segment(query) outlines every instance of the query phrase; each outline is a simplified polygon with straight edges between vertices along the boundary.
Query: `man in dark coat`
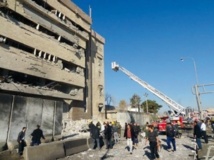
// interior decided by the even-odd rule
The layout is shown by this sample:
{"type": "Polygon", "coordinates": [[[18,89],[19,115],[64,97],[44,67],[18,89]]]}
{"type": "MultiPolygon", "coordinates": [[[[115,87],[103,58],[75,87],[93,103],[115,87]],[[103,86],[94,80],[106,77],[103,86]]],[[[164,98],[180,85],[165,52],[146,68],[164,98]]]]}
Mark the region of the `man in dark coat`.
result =
{"type": "Polygon", "coordinates": [[[18,136],[17,141],[19,145],[19,148],[18,150],[20,157],[23,153],[24,147],[26,146],[25,137],[26,127],[23,127],[21,132],[19,132],[18,136]]]}
{"type": "Polygon", "coordinates": [[[30,145],[35,146],[41,144],[41,138],[45,139],[44,134],[43,136],[43,132],[40,128],[40,125],[37,125],[37,129],[35,129],[31,135],[32,137],[32,144],[30,145]]]}
{"type": "Polygon", "coordinates": [[[92,123],[90,123],[90,130],[91,136],[94,141],[94,145],[93,149],[95,149],[97,147],[99,149],[101,149],[100,144],[99,138],[100,136],[100,128],[99,130],[98,126],[96,126],[92,123]]]}
{"type": "Polygon", "coordinates": [[[195,139],[196,137],[196,142],[199,150],[203,149],[202,148],[201,139],[202,136],[200,127],[197,121],[194,121],[194,131],[193,135],[195,139]]]}
{"type": "Polygon", "coordinates": [[[107,122],[107,124],[104,131],[106,142],[106,149],[108,149],[112,148],[112,138],[113,130],[111,125],[107,122]]]}
{"type": "Polygon", "coordinates": [[[154,130],[154,126],[152,125],[148,125],[148,132],[149,130],[148,135],[148,137],[146,141],[146,144],[148,140],[149,142],[151,152],[151,156],[153,159],[157,158],[155,159],[159,160],[158,147],[159,140],[157,131],[154,130]]]}
{"type": "Polygon", "coordinates": [[[133,123],[135,124],[132,126],[134,131],[134,139],[133,140],[134,148],[137,148],[139,140],[138,141],[138,137],[140,132],[140,127],[137,123],[133,123]]]}

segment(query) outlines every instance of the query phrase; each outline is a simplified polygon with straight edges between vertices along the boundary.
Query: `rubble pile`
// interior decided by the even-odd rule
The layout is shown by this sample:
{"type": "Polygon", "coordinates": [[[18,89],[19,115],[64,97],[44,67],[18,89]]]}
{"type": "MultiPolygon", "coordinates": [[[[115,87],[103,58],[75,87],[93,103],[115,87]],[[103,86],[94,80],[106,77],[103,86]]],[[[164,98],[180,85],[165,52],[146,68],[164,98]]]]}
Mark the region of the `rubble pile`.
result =
{"type": "Polygon", "coordinates": [[[63,124],[62,137],[88,137],[90,136],[89,132],[89,128],[88,125],[90,121],[91,120],[82,119],[80,120],[75,121],[73,120],[64,120],[63,124]]]}

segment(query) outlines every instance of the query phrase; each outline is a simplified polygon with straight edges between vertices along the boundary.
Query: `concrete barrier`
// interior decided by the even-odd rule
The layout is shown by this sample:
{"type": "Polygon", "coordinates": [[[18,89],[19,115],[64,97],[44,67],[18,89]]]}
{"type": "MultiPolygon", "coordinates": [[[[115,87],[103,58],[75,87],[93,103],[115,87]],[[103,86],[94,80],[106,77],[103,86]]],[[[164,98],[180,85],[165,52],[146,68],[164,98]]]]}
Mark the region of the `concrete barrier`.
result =
{"type": "Polygon", "coordinates": [[[63,141],[65,152],[65,156],[67,156],[81,152],[85,151],[89,149],[87,143],[87,139],[85,138],[78,138],[80,139],[75,139],[67,140],[63,141]]]}
{"type": "Polygon", "coordinates": [[[45,144],[43,143],[38,146],[27,146],[25,147],[23,155],[25,160],[53,160],[58,158],[62,158],[66,156],[67,156],[81,152],[85,151],[93,147],[93,139],[89,138],[78,138],[76,139],[69,139],[61,141],[57,141],[45,144]]]}
{"type": "Polygon", "coordinates": [[[53,160],[58,158],[62,158],[65,157],[64,146],[63,142],[61,141],[59,142],[55,142],[44,144],[42,144],[38,146],[29,146],[25,147],[23,155],[25,160],[53,160]]]}

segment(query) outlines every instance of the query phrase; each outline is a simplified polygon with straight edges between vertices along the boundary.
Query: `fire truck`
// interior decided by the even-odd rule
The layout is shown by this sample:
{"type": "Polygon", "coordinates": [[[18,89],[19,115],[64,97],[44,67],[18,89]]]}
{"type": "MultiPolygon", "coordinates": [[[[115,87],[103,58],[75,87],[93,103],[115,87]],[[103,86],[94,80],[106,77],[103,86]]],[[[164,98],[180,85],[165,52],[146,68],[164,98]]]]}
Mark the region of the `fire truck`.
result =
{"type": "Polygon", "coordinates": [[[164,116],[160,117],[160,119],[156,124],[156,126],[159,132],[166,132],[167,121],[171,120],[169,121],[174,125],[178,125],[179,128],[183,128],[187,127],[185,125],[184,119],[182,115],[179,116],[174,116],[168,117],[170,116],[164,116]]]}
{"type": "Polygon", "coordinates": [[[167,122],[165,121],[169,120],[173,123],[176,123],[182,127],[183,125],[183,118],[185,115],[185,107],[184,107],[176,102],[166,95],[150,85],[146,82],[142,80],[132,73],[123,67],[119,66],[120,65],[115,62],[112,62],[111,66],[114,71],[118,71],[119,70],[126,74],[129,78],[136,82],[149,91],[158,97],[162,100],[169,106],[171,114],[168,114],[170,115],[166,117],[162,117],[159,122],[156,123],[157,127],[160,132],[162,132],[166,131],[166,126],[167,122]]]}

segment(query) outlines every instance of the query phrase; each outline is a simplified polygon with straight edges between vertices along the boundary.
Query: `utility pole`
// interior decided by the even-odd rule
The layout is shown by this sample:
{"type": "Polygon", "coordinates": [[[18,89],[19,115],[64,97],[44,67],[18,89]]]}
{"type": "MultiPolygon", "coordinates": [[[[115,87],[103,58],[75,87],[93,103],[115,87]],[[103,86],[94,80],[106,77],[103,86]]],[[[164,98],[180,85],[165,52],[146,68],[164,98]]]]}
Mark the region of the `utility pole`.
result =
{"type": "Polygon", "coordinates": [[[196,63],[194,58],[190,57],[183,57],[179,60],[183,61],[188,58],[189,59],[191,59],[193,63],[194,67],[195,76],[196,80],[196,85],[194,85],[195,92],[196,98],[198,109],[200,119],[203,119],[203,116],[201,110],[201,106],[200,93],[198,89],[199,87],[199,83],[197,71],[196,63]]]}
{"type": "Polygon", "coordinates": [[[144,95],[146,99],[146,112],[148,115],[148,103],[147,99],[148,93],[145,93],[144,95]]]}

